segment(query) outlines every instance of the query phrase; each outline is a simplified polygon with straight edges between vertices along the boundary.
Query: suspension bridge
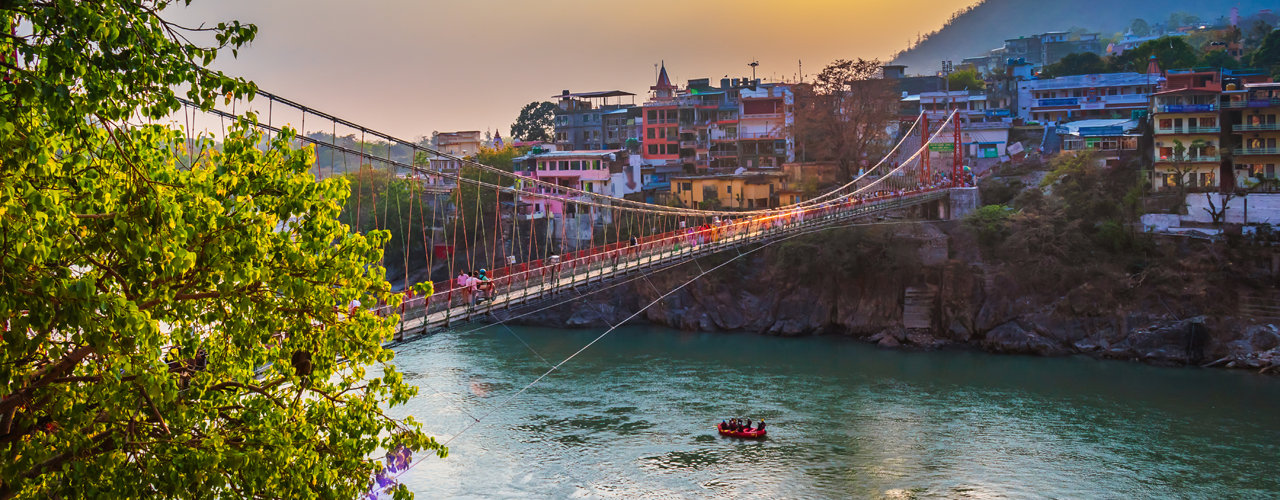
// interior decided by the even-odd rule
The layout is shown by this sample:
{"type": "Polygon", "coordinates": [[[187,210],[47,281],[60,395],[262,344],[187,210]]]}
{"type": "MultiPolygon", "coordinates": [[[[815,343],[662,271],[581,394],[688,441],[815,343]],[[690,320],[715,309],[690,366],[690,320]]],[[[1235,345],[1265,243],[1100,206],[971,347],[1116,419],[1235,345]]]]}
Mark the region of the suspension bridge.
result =
{"type": "Polygon", "coordinates": [[[419,224],[428,277],[438,274],[430,296],[415,296],[410,278],[410,242],[391,242],[403,246],[403,279],[394,284],[404,296],[398,306],[352,304],[369,308],[379,315],[399,315],[396,340],[554,297],[570,290],[670,268],[708,255],[764,244],[865,218],[910,210],[927,217],[946,218],[969,211],[976,201],[976,188],[968,187],[960,163],[960,137],[954,111],[931,129],[926,113],[901,124],[897,140],[887,156],[849,181],[810,199],[780,208],[748,210],[708,210],[660,205],[604,195],[441,152],[299,104],[276,95],[260,92],[261,101],[203,110],[184,100],[183,126],[188,132],[188,155],[197,159],[207,137],[192,131],[213,119],[226,131],[227,121],[251,124],[269,135],[282,133],[281,122],[302,124],[294,140],[298,147],[313,146],[318,160],[328,155],[327,173],[317,161],[315,179],[349,175],[348,160],[356,162],[356,205],[348,220],[357,233],[405,221],[402,207],[397,203],[395,216],[385,199],[379,214],[376,187],[370,187],[373,203],[361,208],[365,173],[378,172],[409,182],[408,226],[419,224]],[[460,272],[484,267],[490,280],[480,288],[452,279],[460,272]],[[955,156],[945,166],[930,164],[929,145],[949,144],[955,156]],[[556,200],[560,213],[533,214],[521,199],[556,200]],[[437,169],[429,159],[442,159],[464,168],[437,169]],[[568,226],[588,228],[586,237],[570,236],[568,226]],[[308,133],[307,119],[321,133],[308,133]],[[361,227],[370,214],[374,227],[361,227]],[[340,157],[344,170],[336,171],[340,157]],[[467,208],[474,208],[468,221],[467,208]]]}

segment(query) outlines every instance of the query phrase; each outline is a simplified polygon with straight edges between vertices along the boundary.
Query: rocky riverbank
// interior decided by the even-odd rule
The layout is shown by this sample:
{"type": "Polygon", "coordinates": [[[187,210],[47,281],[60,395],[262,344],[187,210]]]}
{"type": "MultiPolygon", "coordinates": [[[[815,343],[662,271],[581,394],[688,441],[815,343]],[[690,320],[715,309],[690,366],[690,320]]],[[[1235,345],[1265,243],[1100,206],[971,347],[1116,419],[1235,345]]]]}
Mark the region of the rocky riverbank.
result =
{"type": "Polygon", "coordinates": [[[511,323],[564,328],[600,327],[627,321],[653,324],[689,331],[728,331],[781,336],[844,335],[889,348],[933,349],[976,348],[995,353],[1053,356],[1077,354],[1166,365],[1204,365],[1280,373],[1280,332],[1274,324],[1196,304],[1206,291],[1171,294],[1156,287],[1116,283],[1104,276],[1052,294],[1032,291],[1019,280],[1024,271],[996,262],[985,262],[968,232],[953,222],[898,225],[874,235],[858,230],[837,230],[810,240],[768,248],[739,259],[691,283],[632,317],[633,313],[730,256],[722,256],[637,279],[580,297],[566,294],[561,305],[512,319],[511,323]]]}

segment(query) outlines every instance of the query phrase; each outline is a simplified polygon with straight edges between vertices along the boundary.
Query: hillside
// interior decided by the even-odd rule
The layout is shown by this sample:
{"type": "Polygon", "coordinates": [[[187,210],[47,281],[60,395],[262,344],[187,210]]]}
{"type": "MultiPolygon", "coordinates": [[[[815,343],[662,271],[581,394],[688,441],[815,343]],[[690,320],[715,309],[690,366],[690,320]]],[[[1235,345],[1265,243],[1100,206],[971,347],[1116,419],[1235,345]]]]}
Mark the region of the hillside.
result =
{"type": "Polygon", "coordinates": [[[1164,22],[1172,12],[1187,12],[1198,15],[1205,21],[1211,21],[1227,15],[1231,7],[1238,6],[1242,17],[1263,8],[1273,8],[1273,3],[1260,0],[1229,1],[1225,0],[1169,0],[1158,2],[1147,0],[1078,0],[1071,2],[1036,0],[984,0],[961,14],[917,46],[899,55],[893,62],[908,65],[908,74],[925,74],[938,70],[942,60],[959,61],[964,58],[986,54],[989,50],[1002,46],[1005,39],[1076,27],[1081,27],[1108,35],[1124,31],[1136,17],[1153,22],[1164,22]]]}

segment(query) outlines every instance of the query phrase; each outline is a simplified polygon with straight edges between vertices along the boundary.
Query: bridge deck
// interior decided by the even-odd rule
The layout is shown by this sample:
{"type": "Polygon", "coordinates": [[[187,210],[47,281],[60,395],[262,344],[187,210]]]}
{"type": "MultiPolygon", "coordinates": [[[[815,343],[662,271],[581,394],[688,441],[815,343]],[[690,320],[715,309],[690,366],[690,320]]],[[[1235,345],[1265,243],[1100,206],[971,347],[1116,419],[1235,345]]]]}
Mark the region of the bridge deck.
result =
{"type": "Polygon", "coordinates": [[[914,206],[945,197],[948,191],[941,189],[920,192],[868,202],[844,204],[833,207],[792,212],[781,211],[771,218],[737,222],[706,231],[668,236],[638,245],[597,252],[588,252],[587,256],[509,274],[506,269],[495,270],[495,291],[493,300],[474,303],[472,293],[463,288],[455,287],[426,298],[411,298],[396,308],[384,307],[377,309],[378,314],[400,314],[401,321],[396,340],[455,323],[469,321],[496,311],[548,298],[575,288],[608,281],[628,275],[665,268],[697,258],[749,245],[768,242],[803,232],[893,210],[914,206]]]}

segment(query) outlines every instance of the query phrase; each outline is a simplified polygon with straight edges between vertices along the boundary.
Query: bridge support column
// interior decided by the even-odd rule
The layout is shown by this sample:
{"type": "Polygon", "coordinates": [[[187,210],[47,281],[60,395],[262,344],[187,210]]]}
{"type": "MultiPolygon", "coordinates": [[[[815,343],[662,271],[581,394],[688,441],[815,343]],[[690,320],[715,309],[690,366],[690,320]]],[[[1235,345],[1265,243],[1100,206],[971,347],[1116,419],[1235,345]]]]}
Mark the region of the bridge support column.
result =
{"type": "Polygon", "coordinates": [[[977,210],[980,204],[978,187],[958,187],[949,189],[948,198],[947,211],[948,219],[958,220],[977,210]]]}

